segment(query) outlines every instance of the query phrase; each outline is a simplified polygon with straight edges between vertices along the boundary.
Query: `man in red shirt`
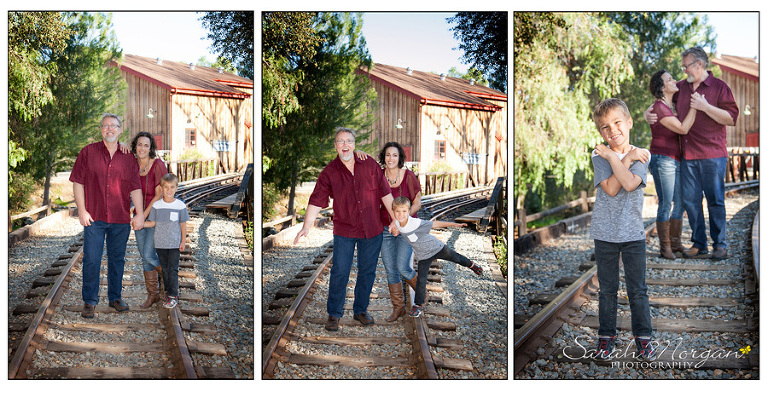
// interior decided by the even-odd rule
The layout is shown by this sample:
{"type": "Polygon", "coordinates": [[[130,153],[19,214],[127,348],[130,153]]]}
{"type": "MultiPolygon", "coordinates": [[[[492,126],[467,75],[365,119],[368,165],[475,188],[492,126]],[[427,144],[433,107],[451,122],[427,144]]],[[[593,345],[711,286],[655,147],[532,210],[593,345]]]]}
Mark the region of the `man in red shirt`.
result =
{"type": "MultiPolygon", "coordinates": [[[[328,318],[325,328],[332,331],[338,330],[338,321],[343,315],[347,285],[356,244],[358,252],[358,269],[353,308],[354,318],[364,325],[374,324],[374,320],[367,313],[370,295],[375,279],[375,272],[381,247],[383,226],[381,222],[379,209],[381,203],[387,208],[393,221],[392,205],[393,198],[382,169],[371,156],[362,161],[354,155],[355,143],[355,131],[347,128],[338,128],[336,133],[335,146],[338,156],[321,171],[308,205],[302,229],[297,234],[294,244],[303,236],[307,236],[321,209],[328,206],[329,198],[333,198],[334,247],[327,303],[328,318]]],[[[390,226],[390,230],[395,236],[399,233],[393,222],[390,226]]]]}
{"type": "MultiPolygon", "coordinates": [[[[677,83],[679,90],[673,98],[677,108],[679,120],[683,120],[692,108],[700,111],[688,134],[681,137],[683,152],[680,168],[680,174],[683,191],[683,198],[691,229],[693,246],[682,254],[686,258],[709,258],[719,261],[727,257],[726,217],[724,193],[725,189],[725,175],[727,163],[726,127],[735,125],[739,112],[732,93],[725,82],[715,77],[707,69],[709,63],[707,53],[700,47],[693,47],[682,52],[682,70],[688,75],[687,79],[677,83]],[[707,201],[710,229],[714,252],[709,256],[702,202],[702,192],[707,201]],[[700,96],[692,97],[697,92],[700,96]]],[[[645,119],[651,124],[655,123],[656,118],[649,115],[645,119]]]]}
{"type": "Polygon", "coordinates": [[[120,312],[129,310],[128,305],[123,302],[121,295],[126,246],[131,229],[130,206],[132,201],[136,211],[134,226],[139,231],[143,226],[143,201],[139,176],[138,164],[132,154],[120,152],[118,139],[121,127],[120,117],[114,114],[105,114],[101,121],[102,140],[88,145],[80,151],[70,176],[72,183],[80,224],[84,226],[82,296],[84,303],[81,315],[86,318],[93,318],[98,298],[101,258],[103,254],[105,239],[107,244],[108,268],[107,274],[109,306],[120,312]]]}

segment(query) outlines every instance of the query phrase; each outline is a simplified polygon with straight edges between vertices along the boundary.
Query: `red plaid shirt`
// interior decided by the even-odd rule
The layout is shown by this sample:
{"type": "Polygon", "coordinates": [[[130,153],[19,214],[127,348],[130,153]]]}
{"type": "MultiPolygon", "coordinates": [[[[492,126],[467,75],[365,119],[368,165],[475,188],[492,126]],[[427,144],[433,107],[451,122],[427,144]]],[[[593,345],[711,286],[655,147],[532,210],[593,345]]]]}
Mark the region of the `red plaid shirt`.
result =
{"type": "MultiPolygon", "coordinates": [[[[719,158],[728,156],[726,142],[726,126],[718,123],[703,112],[698,112],[695,121],[688,134],[681,137],[684,158],[689,160],[719,158]]],[[[708,72],[708,77],[701,83],[695,91],[703,95],[708,103],[718,108],[726,110],[731,116],[735,123],[740,113],[730,89],[725,82],[713,76],[712,72],[708,72]]],[[[679,90],[672,99],[676,102],[679,120],[684,120],[690,109],[690,99],[693,92],[693,84],[683,80],[677,83],[679,90]]]]}
{"type": "Polygon", "coordinates": [[[369,157],[361,161],[355,156],[354,176],[337,156],[334,160],[325,167],[319,176],[313,192],[308,203],[323,208],[328,206],[330,197],[334,199],[333,208],[334,212],[333,219],[334,228],[333,234],[349,238],[370,238],[382,233],[383,228],[379,214],[381,198],[392,192],[384,176],[383,171],[376,161],[369,157]]]}
{"type": "Polygon", "coordinates": [[[141,190],[139,175],[138,163],[132,154],[124,154],[118,149],[111,158],[107,148],[102,140],[88,145],[81,150],[74,165],[69,180],[83,185],[85,194],[85,210],[90,214],[94,221],[103,221],[109,223],[130,223],[130,193],[135,190],[141,190]]]}

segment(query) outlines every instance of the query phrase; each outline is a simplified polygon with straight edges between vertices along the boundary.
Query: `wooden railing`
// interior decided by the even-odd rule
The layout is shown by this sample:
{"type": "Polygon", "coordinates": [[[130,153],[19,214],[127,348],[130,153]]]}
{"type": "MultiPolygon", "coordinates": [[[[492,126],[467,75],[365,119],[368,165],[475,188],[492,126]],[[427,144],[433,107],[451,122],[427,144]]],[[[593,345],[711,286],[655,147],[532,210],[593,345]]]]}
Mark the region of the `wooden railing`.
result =
{"type": "Polygon", "coordinates": [[[214,176],[220,174],[221,167],[215,167],[218,160],[217,158],[210,158],[206,159],[201,159],[177,160],[166,163],[169,172],[176,174],[179,178],[179,182],[182,182],[205,177],[214,176]]]}
{"type": "MultiPolygon", "coordinates": [[[[728,157],[726,174],[725,179],[725,183],[742,182],[750,180],[757,180],[759,176],[759,148],[753,147],[744,148],[740,147],[728,148],[728,157]],[[750,178],[750,171],[753,176],[750,178]]],[[[579,199],[574,200],[557,207],[535,214],[527,215],[524,208],[517,209],[516,213],[517,219],[514,223],[517,232],[516,236],[522,236],[528,233],[527,227],[527,223],[576,207],[581,207],[580,212],[585,213],[589,211],[589,204],[593,204],[595,200],[595,196],[587,197],[587,191],[581,191],[579,199]]]]}
{"type": "Polygon", "coordinates": [[[467,172],[455,172],[451,173],[439,172],[430,172],[428,173],[422,173],[418,174],[422,188],[422,194],[423,196],[455,190],[469,188],[469,180],[467,172]]]}
{"type": "Polygon", "coordinates": [[[737,180],[741,182],[758,179],[759,167],[759,147],[732,147],[728,149],[728,159],[725,182],[736,182],[737,180]],[[751,170],[752,178],[749,174],[751,170]]]}

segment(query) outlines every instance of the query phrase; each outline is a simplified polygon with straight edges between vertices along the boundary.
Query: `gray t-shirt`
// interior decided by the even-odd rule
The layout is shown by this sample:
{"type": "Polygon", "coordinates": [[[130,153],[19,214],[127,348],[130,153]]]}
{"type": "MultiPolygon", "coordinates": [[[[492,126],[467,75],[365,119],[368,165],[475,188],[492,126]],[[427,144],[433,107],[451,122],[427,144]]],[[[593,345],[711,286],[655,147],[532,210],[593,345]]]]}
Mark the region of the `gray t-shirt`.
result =
{"type": "MultiPolygon", "coordinates": [[[[620,243],[641,240],[645,239],[642,211],[644,199],[643,194],[643,189],[646,185],[647,171],[647,164],[637,161],[631,163],[629,171],[642,179],[641,184],[630,193],[623,188],[613,197],[609,196],[599,184],[603,181],[613,175],[613,171],[608,161],[593,152],[592,157],[594,172],[594,185],[596,189],[595,200],[590,229],[590,238],[613,243],[620,243]]],[[[626,155],[617,153],[620,160],[626,155]]]]}
{"type": "Polygon", "coordinates": [[[429,233],[434,222],[417,218],[409,217],[406,226],[401,226],[399,221],[395,222],[400,232],[399,238],[402,238],[412,246],[415,260],[422,260],[427,259],[438,253],[442,249],[445,244],[429,233]]]}
{"type": "Polygon", "coordinates": [[[154,237],[155,244],[155,248],[160,249],[179,249],[181,242],[181,232],[180,223],[189,221],[190,219],[185,203],[176,198],[172,203],[167,203],[162,199],[157,201],[153,205],[152,210],[147,220],[156,222],[154,237]]]}

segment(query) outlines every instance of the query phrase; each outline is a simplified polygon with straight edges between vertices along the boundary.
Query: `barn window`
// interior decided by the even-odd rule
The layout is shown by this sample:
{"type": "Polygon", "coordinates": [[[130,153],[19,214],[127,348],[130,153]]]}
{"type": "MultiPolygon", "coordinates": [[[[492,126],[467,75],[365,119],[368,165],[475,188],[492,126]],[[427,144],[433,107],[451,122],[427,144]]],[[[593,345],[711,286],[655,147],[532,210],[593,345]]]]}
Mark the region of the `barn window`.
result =
{"type": "Polygon", "coordinates": [[[446,158],[446,141],[444,140],[435,140],[435,160],[445,160],[446,158]]]}
{"type": "Polygon", "coordinates": [[[192,148],[196,147],[196,129],[194,128],[188,128],[186,129],[185,130],[185,148],[192,148]]]}

